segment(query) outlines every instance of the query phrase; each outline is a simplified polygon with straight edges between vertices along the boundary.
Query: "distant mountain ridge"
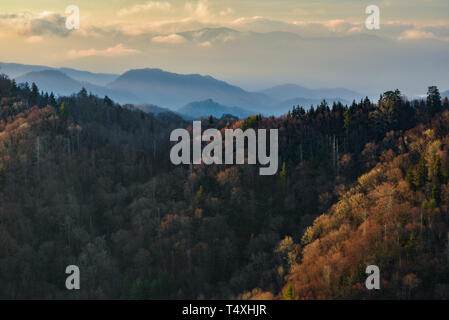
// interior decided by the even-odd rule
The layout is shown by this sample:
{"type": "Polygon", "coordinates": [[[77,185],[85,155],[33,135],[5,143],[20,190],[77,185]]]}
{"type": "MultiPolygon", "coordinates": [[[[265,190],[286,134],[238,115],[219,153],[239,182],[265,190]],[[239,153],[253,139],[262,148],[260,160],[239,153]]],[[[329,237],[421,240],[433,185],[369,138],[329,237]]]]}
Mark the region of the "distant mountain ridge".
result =
{"type": "MultiPolygon", "coordinates": [[[[18,82],[35,82],[42,91],[53,92],[57,95],[70,95],[79,91],[84,87],[89,92],[102,96],[106,95],[121,104],[150,105],[175,111],[182,108],[187,116],[194,117],[199,117],[207,115],[221,116],[221,112],[234,115],[241,118],[253,114],[278,115],[286,113],[295,105],[300,105],[307,109],[311,105],[318,105],[324,99],[330,104],[334,101],[339,101],[346,105],[354,99],[358,100],[363,98],[361,94],[344,88],[332,88],[312,89],[293,84],[286,84],[270,88],[257,92],[251,92],[208,75],[192,74],[179,74],[154,68],[136,69],[128,71],[120,75],[101,73],[95,73],[68,68],[57,68],[9,63],[0,63],[0,72],[5,73],[18,82]]],[[[216,29],[211,29],[196,33],[192,32],[185,37],[193,37],[201,41],[217,36],[216,29]]],[[[232,30],[221,30],[218,36],[225,34],[233,34],[232,30]]],[[[157,109],[142,107],[149,112],[153,112],[157,109]]]]}
{"type": "Polygon", "coordinates": [[[360,93],[350,90],[343,88],[331,88],[311,89],[301,86],[294,84],[285,84],[263,90],[258,92],[268,95],[273,98],[280,100],[286,100],[298,98],[316,99],[320,99],[320,100],[333,98],[338,99],[343,99],[348,101],[357,100],[364,98],[360,93]]]}
{"type": "Polygon", "coordinates": [[[65,73],[58,70],[48,69],[50,70],[34,71],[30,72],[16,78],[16,82],[21,83],[21,82],[36,83],[41,91],[52,92],[58,95],[70,95],[80,91],[83,87],[89,92],[95,93],[100,96],[107,96],[119,102],[136,99],[133,95],[122,90],[113,90],[84,81],[79,81],[72,78],[65,73]]]}
{"type": "Polygon", "coordinates": [[[235,116],[239,118],[245,118],[255,113],[238,107],[230,107],[222,105],[216,102],[211,99],[207,99],[207,100],[195,102],[190,103],[181,108],[176,111],[181,114],[188,118],[196,119],[198,118],[211,116],[211,115],[217,118],[220,118],[224,115],[231,115],[235,116]]]}
{"type": "Polygon", "coordinates": [[[15,78],[23,76],[28,73],[33,72],[38,72],[48,70],[53,70],[62,72],[73,79],[82,82],[86,81],[99,86],[103,86],[117,78],[119,76],[118,74],[96,73],[68,68],[55,68],[46,66],[38,65],[29,65],[13,63],[0,63],[0,73],[5,73],[11,78],[15,78]]]}
{"type": "Polygon", "coordinates": [[[275,100],[261,93],[252,93],[244,90],[238,87],[216,79],[210,76],[204,76],[197,74],[178,74],[164,71],[160,69],[152,69],[148,68],[127,71],[111,83],[107,85],[107,88],[114,89],[121,89],[129,92],[138,97],[140,103],[151,101],[153,103],[157,105],[175,108],[180,108],[190,101],[200,101],[211,99],[219,103],[226,105],[233,105],[257,111],[267,111],[275,100]]]}

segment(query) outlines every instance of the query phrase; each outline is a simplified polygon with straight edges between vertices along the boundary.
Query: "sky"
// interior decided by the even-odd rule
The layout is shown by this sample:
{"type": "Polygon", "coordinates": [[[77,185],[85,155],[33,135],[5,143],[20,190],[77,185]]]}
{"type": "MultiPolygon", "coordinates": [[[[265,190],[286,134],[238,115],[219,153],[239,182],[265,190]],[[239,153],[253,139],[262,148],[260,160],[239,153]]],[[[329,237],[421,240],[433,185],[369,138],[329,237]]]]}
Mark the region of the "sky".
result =
{"type": "Polygon", "coordinates": [[[428,85],[438,85],[443,91],[449,88],[449,0],[194,0],[151,1],[141,0],[0,0],[0,61],[74,68],[97,72],[120,73],[137,68],[159,68],[173,72],[207,74],[253,91],[281,83],[294,83],[310,87],[345,87],[371,95],[397,87],[410,95],[424,94],[428,85]],[[371,4],[380,8],[380,30],[369,30],[364,26],[368,15],[364,11],[371,4]],[[69,5],[78,6],[80,13],[80,29],[66,29],[66,21],[70,14],[65,11],[69,5]]]}

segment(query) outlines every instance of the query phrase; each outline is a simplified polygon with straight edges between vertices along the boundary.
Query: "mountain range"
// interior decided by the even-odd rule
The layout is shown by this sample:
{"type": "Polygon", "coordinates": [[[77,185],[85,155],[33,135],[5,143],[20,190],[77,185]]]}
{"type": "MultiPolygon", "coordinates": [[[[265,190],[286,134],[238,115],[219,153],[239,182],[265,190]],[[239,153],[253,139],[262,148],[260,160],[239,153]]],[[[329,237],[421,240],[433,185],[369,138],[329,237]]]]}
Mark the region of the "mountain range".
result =
{"type": "MultiPolygon", "coordinates": [[[[223,114],[232,114],[239,117],[244,117],[256,113],[280,115],[285,113],[295,105],[301,105],[306,108],[318,104],[324,99],[330,103],[337,101],[348,103],[355,99],[359,101],[363,96],[357,92],[342,88],[333,88],[311,89],[294,84],[284,84],[256,92],[247,91],[239,87],[206,75],[194,74],[179,74],[153,68],[139,69],[130,70],[120,75],[116,74],[96,73],[67,68],[57,68],[9,63],[0,63],[0,70],[18,82],[36,83],[41,91],[53,92],[58,95],[68,95],[78,92],[84,87],[88,91],[100,96],[108,96],[119,103],[124,104],[153,105],[179,112],[191,118],[213,115],[219,117],[223,114]]],[[[184,36],[199,37],[205,36],[198,34],[184,36]]]]}
{"type": "Polygon", "coordinates": [[[176,109],[183,106],[187,103],[194,101],[202,101],[208,99],[212,99],[225,105],[233,105],[252,110],[256,112],[267,112],[276,100],[264,94],[248,92],[238,87],[216,79],[210,76],[204,76],[197,74],[191,74],[187,75],[168,72],[158,69],[139,69],[128,71],[121,75],[115,80],[108,84],[106,88],[114,90],[124,90],[138,97],[136,102],[141,103],[150,103],[176,109]]]}
{"type": "Polygon", "coordinates": [[[318,99],[323,99],[323,97],[328,97],[326,98],[334,97],[337,99],[351,100],[355,99],[358,100],[364,97],[360,94],[354,91],[341,88],[334,88],[330,89],[326,88],[320,89],[311,89],[301,86],[294,84],[286,84],[268,88],[259,92],[276,99],[281,100],[289,100],[301,97],[301,98],[318,99]]]}
{"type": "Polygon", "coordinates": [[[254,113],[249,110],[237,107],[230,107],[222,105],[218,103],[211,99],[207,99],[207,100],[189,103],[176,111],[185,118],[190,118],[195,119],[209,116],[211,115],[217,118],[220,118],[224,115],[232,115],[241,118],[245,118],[249,116],[254,113]]]}

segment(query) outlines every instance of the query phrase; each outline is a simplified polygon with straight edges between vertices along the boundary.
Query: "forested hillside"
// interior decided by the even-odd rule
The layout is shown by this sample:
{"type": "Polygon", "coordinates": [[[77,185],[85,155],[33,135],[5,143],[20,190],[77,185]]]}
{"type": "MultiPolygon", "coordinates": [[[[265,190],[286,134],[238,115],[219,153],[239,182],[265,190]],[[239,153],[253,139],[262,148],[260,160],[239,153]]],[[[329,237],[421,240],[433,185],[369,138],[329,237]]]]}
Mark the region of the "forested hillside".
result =
{"type": "Polygon", "coordinates": [[[376,103],[365,99],[348,106],[324,103],[307,111],[300,107],[279,118],[256,115],[243,120],[210,118],[203,122],[203,128],[278,128],[280,167],[276,176],[259,176],[257,167],[251,165],[173,166],[169,158],[171,129],[192,126],[171,113],[147,114],[128,106],[121,106],[106,98],[98,98],[82,90],[77,95],[55,99],[52,94],[40,93],[36,85],[21,86],[3,76],[0,81],[0,298],[112,298],[135,299],[182,298],[269,298],[434,297],[447,283],[447,200],[449,100],[441,100],[436,87],[430,87],[428,100],[406,101],[398,90],[385,92],[376,103]],[[378,263],[383,276],[382,290],[370,295],[361,288],[361,265],[378,263]],[[65,267],[71,264],[79,265],[81,272],[81,291],[65,290],[65,267]]]}
{"type": "Polygon", "coordinates": [[[404,133],[390,132],[384,140],[389,140],[391,145],[383,150],[380,154],[378,163],[370,172],[361,176],[357,184],[341,196],[339,201],[325,214],[316,219],[303,236],[300,243],[302,250],[301,257],[293,266],[287,279],[288,284],[284,290],[284,295],[306,299],[355,298],[417,298],[421,299],[438,298],[449,298],[449,186],[448,182],[449,164],[449,110],[438,114],[428,123],[422,123],[404,133]],[[367,265],[378,265],[381,272],[381,290],[370,292],[363,285],[366,278],[365,269],[367,265]]]}

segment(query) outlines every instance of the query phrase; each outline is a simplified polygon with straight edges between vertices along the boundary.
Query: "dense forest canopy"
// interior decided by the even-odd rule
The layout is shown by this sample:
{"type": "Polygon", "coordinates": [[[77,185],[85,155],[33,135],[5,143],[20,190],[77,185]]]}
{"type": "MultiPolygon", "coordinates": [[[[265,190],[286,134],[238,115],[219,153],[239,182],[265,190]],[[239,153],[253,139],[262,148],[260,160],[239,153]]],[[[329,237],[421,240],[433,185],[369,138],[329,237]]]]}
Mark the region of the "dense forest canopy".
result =
{"type": "Polygon", "coordinates": [[[441,98],[437,87],[429,87],[427,99],[407,101],[398,90],[384,92],[376,103],[366,99],[347,106],[337,102],[330,106],[325,101],[307,110],[297,105],[286,115],[278,118],[255,115],[242,120],[230,117],[203,120],[203,128],[262,128],[279,130],[279,170],[275,176],[259,176],[257,167],[248,165],[206,165],[174,166],[169,159],[171,131],[176,128],[189,128],[189,123],[172,113],[147,114],[130,106],[120,106],[107,97],[99,98],[83,90],[69,97],[56,97],[51,93],[41,93],[36,85],[19,84],[3,75],[0,79],[0,298],[93,298],[133,299],[188,298],[426,298],[449,297],[448,250],[449,100],[441,98]],[[382,273],[382,291],[368,292],[363,286],[365,264],[378,264],[382,273]],[[81,269],[81,290],[65,290],[65,267],[74,264],[81,269]]]}

